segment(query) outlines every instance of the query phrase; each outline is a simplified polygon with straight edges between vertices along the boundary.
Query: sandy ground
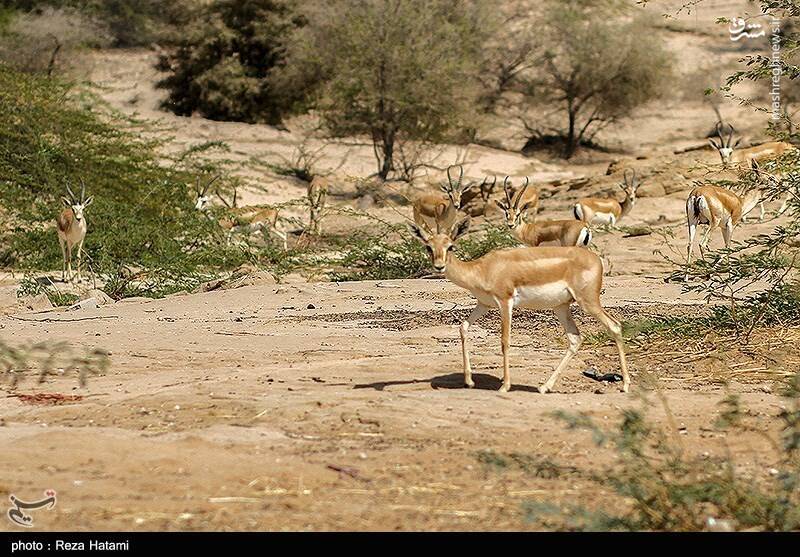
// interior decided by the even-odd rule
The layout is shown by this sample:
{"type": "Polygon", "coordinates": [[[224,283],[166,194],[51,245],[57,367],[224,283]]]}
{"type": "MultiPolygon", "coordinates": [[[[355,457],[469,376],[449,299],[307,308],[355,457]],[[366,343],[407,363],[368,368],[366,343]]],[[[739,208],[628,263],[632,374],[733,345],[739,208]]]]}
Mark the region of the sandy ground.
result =
{"type": "MultiPolygon", "coordinates": [[[[19,277],[0,276],[0,336],[14,342],[64,340],[77,347],[101,347],[111,352],[112,369],[80,389],[72,376],[54,378],[42,386],[29,379],[15,391],[0,386],[0,450],[4,453],[0,497],[38,498],[45,488],[58,491],[57,508],[35,513],[35,529],[86,530],[300,530],[529,529],[547,526],[526,516],[526,502],[606,507],[620,504],[588,476],[613,460],[584,433],[571,432],[551,415],[555,410],[584,411],[604,425],[616,423],[621,409],[640,406],[642,373],[658,375],[688,453],[714,459],[729,446],[734,457],[756,477],[766,477],[774,458],[757,433],[731,438],[708,428],[727,381],[764,425],[781,410],[772,381],[798,364],[793,352],[782,358],[727,356],[689,345],[673,352],[630,346],[633,393],[621,394],[615,385],[597,383],[580,374],[585,369],[618,370],[613,345],[586,344],[549,395],[536,390],[562,356],[566,341],[551,313],[518,312],[512,332],[512,392],[499,394],[499,317],[491,313],[471,330],[476,389],[463,389],[457,324],[471,309],[470,295],[443,280],[276,284],[150,300],[135,299],[77,312],[20,310],[13,296],[19,277]],[[559,473],[542,475],[513,467],[501,470],[486,464],[485,451],[521,454],[555,463],[559,473]],[[83,397],[56,407],[26,404],[16,395],[59,392],[83,397]]],[[[639,118],[614,131],[624,152],[576,165],[523,157],[514,151],[471,145],[466,164],[468,174],[529,175],[543,187],[543,216],[568,218],[570,205],[582,194],[615,191],[617,176],[604,177],[609,161],[627,157],[655,191],[641,198],[623,226],[653,226],[654,234],[627,238],[624,230],[596,235],[596,248],[611,263],[602,300],[621,319],[695,312],[704,301],[663,280],[672,267],[656,250],[681,258],[684,251],[683,204],[692,179],[704,176],[717,158],[709,149],[672,157],[672,150],[701,142],[714,115],[705,104],[676,102],[643,110],[639,118]],[[574,190],[570,178],[591,176],[591,185],[574,190]]],[[[176,149],[211,139],[227,141],[238,162],[289,157],[302,138],[293,123],[287,132],[264,126],[175,117],[159,111],[152,52],[116,51],[92,54],[91,75],[104,99],[120,110],[160,123],[174,136],[176,149]]],[[[740,55],[727,38],[699,33],[714,21],[705,13],[679,22],[690,31],[670,30],[686,67],[734,59],[740,55]]],[[[239,172],[258,185],[242,193],[242,203],[282,203],[305,195],[302,186],[245,165],[239,172]]],[[[347,155],[339,177],[369,174],[375,170],[370,147],[338,144],[327,147],[321,164],[333,168],[347,155]]],[[[740,128],[754,138],[761,132],[733,102],[722,112],[741,118],[740,128]]],[[[398,220],[411,211],[403,206],[375,208],[374,215],[398,220]]],[[[742,225],[734,238],[769,231],[775,222],[742,225]]],[[[745,2],[711,2],[717,15],[746,6],[745,2]]],[[[598,332],[598,325],[577,313],[583,332],[598,332]]],[[[654,418],[663,422],[663,408],[649,403],[654,418]]],[[[445,147],[445,159],[455,157],[458,148],[445,147]]],[[[353,203],[341,196],[333,204],[353,203]]]]}

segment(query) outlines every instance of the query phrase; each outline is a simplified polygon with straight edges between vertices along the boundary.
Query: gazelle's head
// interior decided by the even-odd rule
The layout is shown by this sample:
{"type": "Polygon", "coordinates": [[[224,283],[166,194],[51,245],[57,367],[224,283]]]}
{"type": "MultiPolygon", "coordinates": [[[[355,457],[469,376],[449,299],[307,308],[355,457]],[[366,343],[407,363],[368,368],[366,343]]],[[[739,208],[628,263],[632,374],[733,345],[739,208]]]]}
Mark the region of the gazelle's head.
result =
{"type": "Polygon", "coordinates": [[[200,177],[196,178],[195,189],[196,197],[195,210],[201,211],[206,209],[210,203],[211,197],[209,193],[210,186],[220,177],[217,175],[212,178],[205,186],[201,188],[200,183],[200,177]]]}
{"type": "Polygon", "coordinates": [[[64,206],[72,210],[74,217],[77,222],[81,222],[84,218],[84,211],[93,201],[93,196],[86,198],[85,195],[85,185],[81,178],[81,193],[80,198],[76,197],[68,185],[66,186],[68,197],[64,196],[62,199],[64,206]]]}
{"type": "Polygon", "coordinates": [[[709,138],[709,143],[719,152],[723,166],[729,165],[734,151],[741,141],[741,138],[737,138],[735,142],[733,142],[733,137],[735,130],[731,124],[728,124],[730,130],[726,138],[723,134],[723,126],[722,122],[717,122],[716,128],[717,140],[713,138],[709,138]]]}
{"type": "Polygon", "coordinates": [[[523,224],[523,217],[533,205],[534,201],[528,201],[521,204],[525,194],[529,186],[529,181],[527,177],[524,184],[516,196],[514,194],[509,183],[509,175],[504,178],[504,189],[505,199],[501,201],[496,200],[495,202],[499,208],[503,211],[508,228],[512,230],[515,229],[523,224]]]}
{"type": "Polygon", "coordinates": [[[426,247],[434,268],[438,272],[444,273],[447,265],[450,260],[455,245],[455,241],[466,233],[469,227],[470,221],[469,216],[457,222],[447,230],[440,229],[438,222],[436,232],[432,231],[424,225],[421,227],[415,224],[409,224],[409,229],[426,247]]]}
{"type": "Polygon", "coordinates": [[[625,193],[631,204],[635,203],[637,190],[641,184],[638,178],[637,178],[635,169],[627,167],[623,173],[623,181],[620,185],[621,188],[625,193]]]}
{"type": "Polygon", "coordinates": [[[462,195],[466,191],[475,185],[472,181],[465,184],[464,185],[463,178],[464,173],[463,166],[459,166],[460,172],[457,182],[453,180],[450,173],[452,166],[447,168],[447,175],[448,183],[440,185],[440,188],[449,198],[456,208],[460,208],[462,195]]]}

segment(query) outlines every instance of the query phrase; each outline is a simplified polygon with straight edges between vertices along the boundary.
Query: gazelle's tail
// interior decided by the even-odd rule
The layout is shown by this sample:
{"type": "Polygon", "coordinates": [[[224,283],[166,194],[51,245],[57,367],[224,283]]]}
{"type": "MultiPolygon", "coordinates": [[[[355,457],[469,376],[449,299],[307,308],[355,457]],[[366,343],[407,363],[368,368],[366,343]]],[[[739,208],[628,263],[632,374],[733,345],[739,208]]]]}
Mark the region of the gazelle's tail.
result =
{"type": "Polygon", "coordinates": [[[592,233],[588,226],[584,226],[581,230],[579,234],[576,246],[587,246],[591,243],[592,237],[592,233]]]}
{"type": "Polygon", "coordinates": [[[575,204],[573,208],[573,212],[575,219],[580,220],[578,221],[583,221],[583,211],[581,206],[579,203],[575,204]]]}

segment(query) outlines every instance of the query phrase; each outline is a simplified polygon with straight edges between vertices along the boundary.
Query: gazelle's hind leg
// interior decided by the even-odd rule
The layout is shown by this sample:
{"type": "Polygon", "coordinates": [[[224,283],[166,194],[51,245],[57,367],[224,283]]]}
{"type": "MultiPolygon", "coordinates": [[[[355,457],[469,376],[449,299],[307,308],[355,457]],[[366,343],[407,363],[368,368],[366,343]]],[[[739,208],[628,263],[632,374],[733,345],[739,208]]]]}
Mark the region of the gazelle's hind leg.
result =
{"type": "Polygon", "coordinates": [[[509,391],[511,386],[509,364],[509,351],[511,323],[513,308],[513,299],[509,298],[508,300],[504,300],[499,303],[501,315],[501,345],[503,360],[503,382],[499,390],[501,392],[505,392],[509,391]]]}
{"type": "Polygon", "coordinates": [[[539,387],[539,392],[543,394],[552,389],[559,375],[566,367],[577,352],[581,344],[582,339],[576,324],[571,314],[570,304],[565,304],[554,308],[554,312],[559,320],[566,333],[569,345],[563,358],[547,381],[539,387]]]}
{"type": "Polygon", "coordinates": [[[77,259],[76,263],[77,267],[77,282],[80,283],[82,279],[81,270],[81,262],[82,252],[83,240],[77,244],[77,259]]]}
{"type": "Polygon", "coordinates": [[[467,339],[467,334],[470,327],[474,323],[487,312],[490,308],[479,303],[472,311],[467,319],[461,323],[460,330],[460,334],[462,346],[463,368],[465,386],[470,388],[474,387],[474,383],[471,377],[472,373],[467,339]]]}
{"type": "Polygon", "coordinates": [[[66,253],[65,240],[59,235],[59,242],[62,254],[62,282],[66,282],[66,273],[67,257],[66,253]]]}
{"type": "Polygon", "coordinates": [[[628,371],[621,323],[609,315],[600,304],[599,300],[595,301],[591,300],[583,300],[579,302],[584,311],[598,320],[608,331],[616,343],[618,350],[623,380],[622,392],[628,392],[630,384],[630,380],[628,371]]]}
{"type": "Polygon", "coordinates": [[[685,281],[688,281],[689,277],[689,268],[691,264],[693,248],[697,229],[697,224],[691,221],[690,220],[688,225],[689,233],[689,239],[687,249],[687,267],[685,277],[685,281]]]}

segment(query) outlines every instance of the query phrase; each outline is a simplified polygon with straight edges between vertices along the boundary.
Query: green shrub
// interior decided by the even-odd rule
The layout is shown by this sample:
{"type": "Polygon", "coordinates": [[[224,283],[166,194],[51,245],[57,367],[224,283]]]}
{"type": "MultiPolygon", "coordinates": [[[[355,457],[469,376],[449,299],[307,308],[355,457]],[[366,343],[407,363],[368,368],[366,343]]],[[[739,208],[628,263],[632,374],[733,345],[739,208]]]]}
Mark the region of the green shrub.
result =
{"type": "Polygon", "coordinates": [[[202,10],[200,16],[185,28],[181,29],[173,47],[159,59],[158,68],[168,74],[158,83],[170,93],[162,106],[178,115],[190,115],[196,112],[208,119],[277,123],[292,101],[291,93],[275,91],[270,79],[272,70],[283,61],[283,42],[292,29],[302,24],[302,19],[293,16],[286,2],[279,0],[215,0],[202,10]]]}
{"type": "Polygon", "coordinates": [[[82,179],[95,201],[86,211],[88,228],[85,244],[87,267],[90,272],[114,274],[122,267],[137,269],[157,269],[171,274],[195,275],[232,268],[248,259],[242,250],[225,246],[222,233],[216,221],[195,210],[187,184],[193,184],[197,175],[191,159],[183,158],[165,162],[157,142],[143,139],[140,128],[114,114],[97,112],[82,94],[65,82],[20,73],[0,64],[0,210],[4,216],[0,234],[9,247],[2,256],[6,262],[27,269],[52,269],[61,267],[61,254],[53,224],[68,183],[77,194],[82,179]]]}

